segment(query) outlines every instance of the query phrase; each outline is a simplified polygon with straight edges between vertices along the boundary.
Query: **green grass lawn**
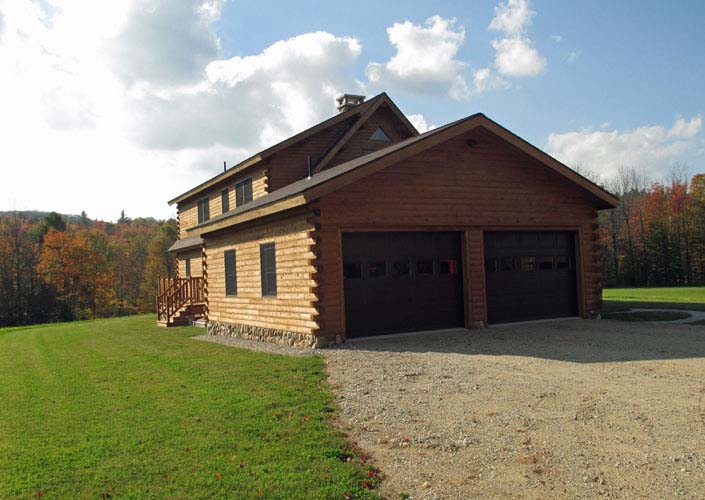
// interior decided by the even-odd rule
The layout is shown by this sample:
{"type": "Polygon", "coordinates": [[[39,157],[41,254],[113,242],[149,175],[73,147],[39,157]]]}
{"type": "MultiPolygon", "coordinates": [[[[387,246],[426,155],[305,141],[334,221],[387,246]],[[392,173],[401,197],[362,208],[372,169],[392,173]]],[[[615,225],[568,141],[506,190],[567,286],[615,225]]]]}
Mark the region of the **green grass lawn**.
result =
{"type": "Polygon", "coordinates": [[[335,403],[325,381],[323,362],[319,357],[295,358],[246,351],[188,339],[204,331],[190,328],[157,329],[152,315],[115,319],[0,330],[0,499],[186,498],[190,499],[225,498],[275,498],[300,499],[377,498],[376,492],[367,489],[377,481],[374,472],[357,460],[344,437],[330,426],[335,403]]]}
{"type": "Polygon", "coordinates": [[[604,312],[614,312],[626,310],[633,308],[649,308],[696,310],[705,310],[705,287],[666,287],[662,288],[616,288],[603,290],[604,312]]]}
{"type": "Polygon", "coordinates": [[[679,320],[691,317],[691,315],[687,313],[679,311],[641,311],[637,312],[607,312],[602,315],[603,319],[608,319],[629,322],[642,322],[647,321],[651,322],[679,320]]]}

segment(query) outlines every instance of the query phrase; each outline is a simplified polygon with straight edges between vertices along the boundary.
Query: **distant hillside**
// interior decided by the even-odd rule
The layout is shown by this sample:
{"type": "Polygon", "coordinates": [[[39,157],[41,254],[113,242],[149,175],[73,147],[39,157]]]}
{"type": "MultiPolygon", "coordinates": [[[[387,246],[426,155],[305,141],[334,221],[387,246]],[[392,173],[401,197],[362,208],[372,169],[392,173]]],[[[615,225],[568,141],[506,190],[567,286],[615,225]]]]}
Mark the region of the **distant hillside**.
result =
{"type": "MultiPolygon", "coordinates": [[[[51,212],[32,210],[26,210],[24,211],[0,211],[0,216],[11,216],[15,214],[22,218],[28,219],[35,222],[43,220],[51,212]]],[[[82,215],[65,214],[61,214],[59,214],[66,223],[76,223],[82,220],[82,215]]],[[[131,219],[148,223],[155,223],[160,221],[152,217],[137,217],[139,218],[131,219]]],[[[86,218],[92,222],[104,222],[88,217],[86,218]]]]}
{"type": "MultiPolygon", "coordinates": [[[[0,216],[10,216],[16,214],[23,218],[29,219],[34,221],[38,221],[43,219],[51,212],[32,210],[25,211],[0,211],[0,216]]],[[[76,222],[81,219],[81,215],[59,214],[65,221],[70,222],[76,222]]]]}

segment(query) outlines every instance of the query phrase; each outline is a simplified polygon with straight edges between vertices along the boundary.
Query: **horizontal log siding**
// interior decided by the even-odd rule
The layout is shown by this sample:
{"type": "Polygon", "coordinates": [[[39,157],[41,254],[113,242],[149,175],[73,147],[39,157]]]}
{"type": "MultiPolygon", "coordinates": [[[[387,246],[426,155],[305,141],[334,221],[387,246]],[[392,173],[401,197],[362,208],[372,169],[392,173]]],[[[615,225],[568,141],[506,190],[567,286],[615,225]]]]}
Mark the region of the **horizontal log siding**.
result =
{"type": "Polygon", "coordinates": [[[315,164],[342,136],[359,117],[356,116],[320,132],[302,141],[273,156],[267,160],[269,175],[268,189],[272,192],[294,182],[305,178],[308,174],[308,159],[310,155],[313,169],[315,164]]]}
{"type": "Polygon", "coordinates": [[[177,207],[179,214],[179,237],[182,238],[199,234],[201,231],[189,231],[190,228],[198,224],[198,215],[197,202],[205,196],[209,196],[209,202],[210,218],[222,214],[222,206],[221,191],[227,187],[229,190],[229,205],[231,209],[236,208],[236,196],[235,187],[238,182],[252,176],[253,190],[253,200],[262,196],[268,193],[268,186],[267,171],[265,167],[260,167],[217,185],[205,193],[202,193],[197,197],[182,204],[177,207]]]}
{"type": "Polygon", "coordinates": [[[336,335],[344,331],[344,304],[340,248],[340,230],[352,229],[456,230],[467,231],[466,240],[470,263],[468,280],[471,288],[471,317],[473,323],[486,322],[485,290],[482,231],[502,228],[549,229],[581,229],[582,235],[580,250],[583,271],[580,294],[582,315],[599,310],[601,285],[596,240],[596,210],[586,195],[574,185],[527,155],[485,130],[480,128],[417,155],[323,197],[316,205],[320,211],[320,274],[324,277],[319,285],[322,335],[336,335]],[[472,148],[467,145],[468,138],[477,142],[472,148]]]}
{"type": "Polygon", "coordinates": [[[403,125],[397,116],[386,107],[381,107],[372,115],[350,139],[336,155],[327,166],[326,169],[361,156],[365,153],[366,150],[375,151],[410,137],[410,133],[403,125]],[[370,141],[369,139],[376,129],[381,126],[391,140],[391,142],[376,141],[370,141]]]}
{"type": "Polygon", "coordinates": [[[313,228],[303,215],[295,218],[264,224],[257,227],[210,237],[206,241],[208,271],[209,319],[218,322],[245,325],[313,335],[318,329],[316,305],[313,258],[313,228]],[[275,242],[277,281],[277,297],[261,297],[260,258],[259,244],[268,242],[275,242]],[[224,250],[236,250],[237,297],[225,296],[224,250]]]}
{"type": "Polygon", "coordinates": [[[190,257],[190,268],[192,277],[200,277],[203,275],[202,270],[202,260],[201,249],[199,248],[191,251],[181,253],[177,255],[178,265],[178,276],[182,278],[187,277],[186,270],[186,259],[190,257]]]}

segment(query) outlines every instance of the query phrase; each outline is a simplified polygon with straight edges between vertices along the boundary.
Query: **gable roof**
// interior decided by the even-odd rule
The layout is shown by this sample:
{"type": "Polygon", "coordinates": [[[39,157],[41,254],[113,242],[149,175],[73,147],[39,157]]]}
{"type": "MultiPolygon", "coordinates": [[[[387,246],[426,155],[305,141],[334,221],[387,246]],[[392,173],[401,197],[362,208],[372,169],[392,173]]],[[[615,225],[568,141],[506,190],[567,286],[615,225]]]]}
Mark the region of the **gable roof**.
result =
{"type": "Polygon", "coordinates": [[[391,145],[387,147],[317,173],[309,178],[300,180],[195,226],[193,228],[203,228],[210,232],[302,205],[409,157],[475,128],[482,126],[580,187],[593,199],[598,209],[615,208],[619,202],[618,198],[565,165],[482,114],[478,113],[391,145]]]}
{"type": "Polygon", "coordinates": [[[244,160],[212,178],[185,192],[168,202],[169,205],[182,202],[197,195],[201,192],[251,167],[276,154],[281,152],[287,148],[340,123],[360,115],[358,119],[347,132],[337,139],[316,167],[318,169],[323,167],[352,136],[349,130],[356,131],[381,105],[386,105],[400,120],[413,136],[419,135],[417,130],[386,93],[382,93],[348,110],[340,113],[314,126],[288,138],[244,160]]]}

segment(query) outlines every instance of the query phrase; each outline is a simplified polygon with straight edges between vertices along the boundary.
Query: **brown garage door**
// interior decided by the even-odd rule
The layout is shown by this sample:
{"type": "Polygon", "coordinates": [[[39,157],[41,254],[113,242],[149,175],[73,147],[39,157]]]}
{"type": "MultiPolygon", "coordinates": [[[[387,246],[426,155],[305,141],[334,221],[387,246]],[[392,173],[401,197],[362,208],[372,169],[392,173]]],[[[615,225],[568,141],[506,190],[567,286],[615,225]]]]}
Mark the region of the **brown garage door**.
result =
{"type": "Polygon", "coordinates": [[[489,323],[497,323],[548,318],[576,316],[578,314],[574,243],[574,232],[554,231],[500,231],[485,233],[485,257],[488,318],[489,323]]]}
{"type": "Polygon", "coordinates": [[[458,233],[422,232],[375,232],[371,233],[346,233],[342,234],[346,325],[348,337],[364,336],[456,327],[463,325],[463,306],[462,273],[460,266],[460,239],[458,233]]]}

